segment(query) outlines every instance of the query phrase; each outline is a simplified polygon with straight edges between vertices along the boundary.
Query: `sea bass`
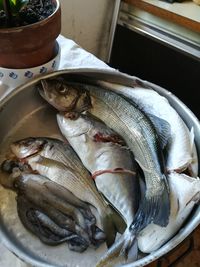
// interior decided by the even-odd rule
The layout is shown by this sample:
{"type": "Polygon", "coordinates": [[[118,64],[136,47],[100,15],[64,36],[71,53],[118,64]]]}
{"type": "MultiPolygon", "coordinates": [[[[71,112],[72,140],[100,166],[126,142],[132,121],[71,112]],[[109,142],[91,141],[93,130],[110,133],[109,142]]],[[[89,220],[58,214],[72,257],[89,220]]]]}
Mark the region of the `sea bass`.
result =
{"type": "Polygon", "coordinates": [[[122,221],[118,214],[108,205],[98,192],[90,175],[70,145],[56,139],[46,138],[27,138],[13,143],[10,148],[16,156],[24,161],[26,161],[32,169],[37,172],[69,190],[71,192],[78,198],[83,201],[90,204],[96,208],[100,217],[101,225],[107,237],[107,243],[109,247],[114,241],[116,232],[115,225],[120,225],[122,221]]]}
{"type": "Polygon", "coordinates": [[[180,116],[176,111],[170,104],[166,98],[162,96],[154,90],[149,88],[145,88],[138,85],[133,88],[117,84],[110,83],[101,81],[97,81],[99,85],[107,89],[111,90],[128,98],[134,101],[143,111],[149,115],[151,120],[157,124],[158,128],[163,125],[159,126],[155,119],[156,117],[168,122],[170,126],[170,138],[167,147],[166,167],[168,172],[172,172],[175,171],[179,173],[184,172],[187,168],[188,173],[193,176],[197,176],[198,172],[198,161],[195,147],[194,138],[194,132],[192,127],[190,131],[180,116]]]}
{"type": "MultiPolygon", "coordinates": [[[[133,240],[136,234],[147,225],[152,222],[164,227],[168,224],[170,209],[169,192],[169,188],[166,176],[164,161],[163,156],[158,137],[154,127],[148,117],[139,109],[115,93],[103,89],[99,87],[77,83],[70,83],[63,79],[50,79],[48,80],[42,80],[42,86],[38,86],[41,96],[57,109],[66,113],[64,114],[72,119],[77,118],[81,112],[87,111],[104,122],[109,127],[121,136],[125,141],[127,145],[133,153],[136,161],[138,162],[143,171],[145,176],[146,188],[145,196],[140,203],[139,208],[133,221],[129,229],[129,235],[133,240]]],[[[131,238],[126,239],[126,243],[122,242],[122,252],[126,252],[132,243],[131,238]]]]}
{"type": "Polygon", "coordinates": [[[61,131],[76,152],[86,168],[91,172],[98,189],[120,214],[122,215],[126,222],[128,227],[130,226],[133,220],[137,206],[138,190],[138,182],[136,174],[136,167],[132,158],[132,154],[126,147],[126,145],[121,137],[109,128],[102,122],[89,115],[81,115],[76,120],[72,120],[58,113],[57,118],[58,124],[61,131]]]}

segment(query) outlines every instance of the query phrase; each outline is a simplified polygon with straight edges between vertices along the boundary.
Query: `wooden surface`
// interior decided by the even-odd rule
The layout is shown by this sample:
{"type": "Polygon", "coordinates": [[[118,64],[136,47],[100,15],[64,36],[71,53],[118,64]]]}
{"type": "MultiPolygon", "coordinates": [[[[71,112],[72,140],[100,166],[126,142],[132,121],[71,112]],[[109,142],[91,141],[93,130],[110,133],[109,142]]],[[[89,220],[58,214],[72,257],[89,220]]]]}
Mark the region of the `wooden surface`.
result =
{"type": "Polygon", "coordinates": [[[200,226],[196,228],[196,229],[191,236],[191,237],[186,240],[182,242],[182,244],[167,256],[160,261],[156,261],[148,265],[147,267],[200,267],[200,226]],[[176,262],[177,258],[178,258],[182,255],[184,255],[181,259],[176,262]],[[188,248],[191,248],[192,250],[189,249],[187,254],[186,252],[188,248]],[[193,237],[193,240],[190,238],[193,237]]]}
{"type": "MultiPolygon", "coordinates": [[[[199,32],[200,34],[200,24],[199,22],[186,17],[180,15],[175,13],[168,10],[144,1],[138,0],[123,0],[123,2],[127,3],[139,8],[156,16],[163,18],[180,25],[185,27],[196,32],[199,32]]],[[[198,5],[197,8],[199,8],[198,5]]]]}

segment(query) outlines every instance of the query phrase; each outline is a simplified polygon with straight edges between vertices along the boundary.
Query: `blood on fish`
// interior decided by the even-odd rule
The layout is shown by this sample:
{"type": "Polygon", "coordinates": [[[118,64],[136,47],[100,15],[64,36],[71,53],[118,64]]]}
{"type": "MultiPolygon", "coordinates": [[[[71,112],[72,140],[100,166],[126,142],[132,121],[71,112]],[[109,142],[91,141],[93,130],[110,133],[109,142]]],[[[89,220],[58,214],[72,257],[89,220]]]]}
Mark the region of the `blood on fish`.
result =
{"type": "Polygon", "coordinates": [[[136,173],[134,171],[128,170],[121,168],[114,168],[116,169],[112,169],[100,170],[96,171],[92,174],[92,178],[95,179],[96,177],[106,173],[124,173],[131,174],[135,175],[136,173]]]}
{"type": "Polygon", "coordinates": [[[79,116],[80,115],[76,112],[67,112],[63,115],[67,118],[68,118],[72,120],[76,120],[79,116]]]}
{"type": "Polygon", "coordinates": [[[97,142],[105,142],[103,143],[109,142],[116,143],[122,145],[124,145],[125,144],[123,140],[117,135],[106,135],[102,133],[98,132],[100,133],[96,133],[94,136],[94,141],[97,142]]]}

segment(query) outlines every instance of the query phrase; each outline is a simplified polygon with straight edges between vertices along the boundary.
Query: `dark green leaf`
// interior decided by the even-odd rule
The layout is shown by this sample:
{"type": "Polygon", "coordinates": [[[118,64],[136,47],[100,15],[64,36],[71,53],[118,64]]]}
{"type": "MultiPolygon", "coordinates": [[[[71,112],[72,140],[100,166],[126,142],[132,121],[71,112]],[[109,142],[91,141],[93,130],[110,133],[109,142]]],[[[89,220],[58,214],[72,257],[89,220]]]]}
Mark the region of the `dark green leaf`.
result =
{"type": "Polygon", "coordinates": [[[18,13],[21,8],[29,1],[27,0],[10,0],[11,10],[13,14],[14,14],[18,13]]]}

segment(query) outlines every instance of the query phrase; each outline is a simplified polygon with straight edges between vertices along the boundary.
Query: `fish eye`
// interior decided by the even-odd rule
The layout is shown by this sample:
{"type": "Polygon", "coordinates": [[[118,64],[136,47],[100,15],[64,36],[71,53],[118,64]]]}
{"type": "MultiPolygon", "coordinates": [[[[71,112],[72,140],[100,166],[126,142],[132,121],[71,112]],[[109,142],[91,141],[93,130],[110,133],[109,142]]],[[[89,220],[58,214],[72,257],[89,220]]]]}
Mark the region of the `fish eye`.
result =
{"type": "Polygon", "coordinates": [[[23,145],[24,147],[29,148],[31,146],[32,146],[33,143],[31,142],[24,142],[23,145]]]}
{"type": "Polygon", "coordinates": [[[59,84],[56,89],[58,90],[60,94],[66,94],[67,90],[68,91],[66,87],[67,86],[62,85],[64,84],[59,84]]]}
{"type": "Polygon", "coordinates": [[[65,93],[66,92],[66,88],[62,87],[64,88],[60,88],[60,93],[65,93]]]}

